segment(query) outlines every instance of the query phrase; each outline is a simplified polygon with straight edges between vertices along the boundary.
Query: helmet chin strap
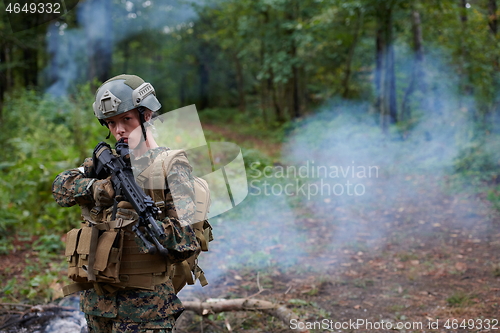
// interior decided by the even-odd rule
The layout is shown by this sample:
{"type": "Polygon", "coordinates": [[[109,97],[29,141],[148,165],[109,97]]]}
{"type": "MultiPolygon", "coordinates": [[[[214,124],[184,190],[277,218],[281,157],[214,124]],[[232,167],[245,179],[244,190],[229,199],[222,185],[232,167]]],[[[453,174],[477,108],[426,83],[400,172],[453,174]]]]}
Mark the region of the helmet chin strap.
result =
{"type": "Polygon", "coordinates": [[[144,140],[144,142],[147,142],[147,137],[146,130],[144,124],[146,120],[145,119],[145,114],[144,116],[145,110],[146,109],[142,106],[140,106],[137,108],[139,113],[139,118],[142,132],[144,140]]]}

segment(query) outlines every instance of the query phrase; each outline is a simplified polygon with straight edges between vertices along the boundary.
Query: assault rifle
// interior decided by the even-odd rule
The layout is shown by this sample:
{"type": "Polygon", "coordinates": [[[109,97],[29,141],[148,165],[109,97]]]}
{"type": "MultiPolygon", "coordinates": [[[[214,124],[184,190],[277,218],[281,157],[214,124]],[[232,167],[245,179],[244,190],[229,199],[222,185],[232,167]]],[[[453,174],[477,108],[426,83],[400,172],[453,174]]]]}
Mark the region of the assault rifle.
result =
{"type": "Polygon", "coordinates": [[[132,229],[145,245],[148,253],[153,254],[158,250],[161,255],[166,256],[169,251],[159,242],[166,238],[163,228],[158,226],[156,219],[159,209],[155,206],[151,197],[145,194],[143,190],[139,187],[135,180],[130,163],[129,145],[120,139],[116,145],[115,149],[119,157],[113,154],[109,145],[105,142],[101,142],[95,147],[93,155],[94,169],[99,179],[103,179],[110,175],[115,192],[115,198],[112,219],[116,218],[117,205],[122,195],[132,206],[139,215],[139,222],[133,225],[132,229]],[[149,237],[154,243],[154,245],[149,241],[139,227],[143,227],[149,237]]]}

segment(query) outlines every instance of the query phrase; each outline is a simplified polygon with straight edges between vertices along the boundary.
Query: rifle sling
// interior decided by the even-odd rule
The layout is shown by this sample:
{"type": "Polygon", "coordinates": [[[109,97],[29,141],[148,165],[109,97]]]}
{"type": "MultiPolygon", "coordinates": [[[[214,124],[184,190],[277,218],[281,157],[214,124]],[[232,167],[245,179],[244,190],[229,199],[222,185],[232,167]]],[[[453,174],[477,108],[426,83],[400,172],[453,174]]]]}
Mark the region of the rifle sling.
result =
{"type": "Polygon", "coordinates": [[[103,222],[95,225],[97,229],[106,231],[111,229],[118,228],[122,228],[134,223],[138,221],[136,220],[124,220],[120,218],[117,219],[112,221],[103,222]]]}

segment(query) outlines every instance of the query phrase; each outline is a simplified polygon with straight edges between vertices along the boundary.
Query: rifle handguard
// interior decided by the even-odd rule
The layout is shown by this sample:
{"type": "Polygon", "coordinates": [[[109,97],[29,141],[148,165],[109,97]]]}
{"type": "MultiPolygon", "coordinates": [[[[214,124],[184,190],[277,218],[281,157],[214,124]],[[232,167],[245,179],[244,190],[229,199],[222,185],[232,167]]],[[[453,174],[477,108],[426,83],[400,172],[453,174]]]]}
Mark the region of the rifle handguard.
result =
{"type": "Polygon", "coordinates": [[[95,147],[93,156],[95,160],[94,163],[96,174],[99,175],[104,171],[108,174],[113,175],[111,179],[116,193],[120,193],[133,207],[139,216],[139,222],[132,227],[132,229],[144,244],[147,249],[148,253],[155,254],[157,249],[163,256],[167,256],[168,250],[158,241],[166,238],[164,230],[156,222],[156,217],[158,213],[158,209],[154,204],[153,200],[147,195],[143,191],[136,182],[130,165],[128,144],[119,139],[116,146],[116,150],[119,156],[116,156],[112,153],[111,148],[107,143],[101,142],[95,147]],[[138,227],[143,226],[149,237],[154,243],[154,245],[149,241],[138,227]]]}

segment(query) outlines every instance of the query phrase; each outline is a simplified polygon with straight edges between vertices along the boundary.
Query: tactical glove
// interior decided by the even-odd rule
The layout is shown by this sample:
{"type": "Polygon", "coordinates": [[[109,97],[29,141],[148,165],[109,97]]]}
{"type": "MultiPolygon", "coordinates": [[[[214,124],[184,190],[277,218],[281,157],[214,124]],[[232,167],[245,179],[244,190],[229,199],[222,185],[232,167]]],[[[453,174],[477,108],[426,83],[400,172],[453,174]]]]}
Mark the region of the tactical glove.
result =
{"type": "Polygon", "coordinates": [[[122,201],[118,203],[117,210],[116,219],[121,218],[125,220],[138,220],[139,218],[138,214],[136,212],[130,203],[126,201],[122,201]]]}
{"type": "Polygon", "coordinates": [[[96,206],[107,207],[105,206],[110,206],[113,204],[113,200],[115,193],[111,182],[109,177],[102,180],[96,180],[92,185],[92,192],[93,196],[96,206]]]}

